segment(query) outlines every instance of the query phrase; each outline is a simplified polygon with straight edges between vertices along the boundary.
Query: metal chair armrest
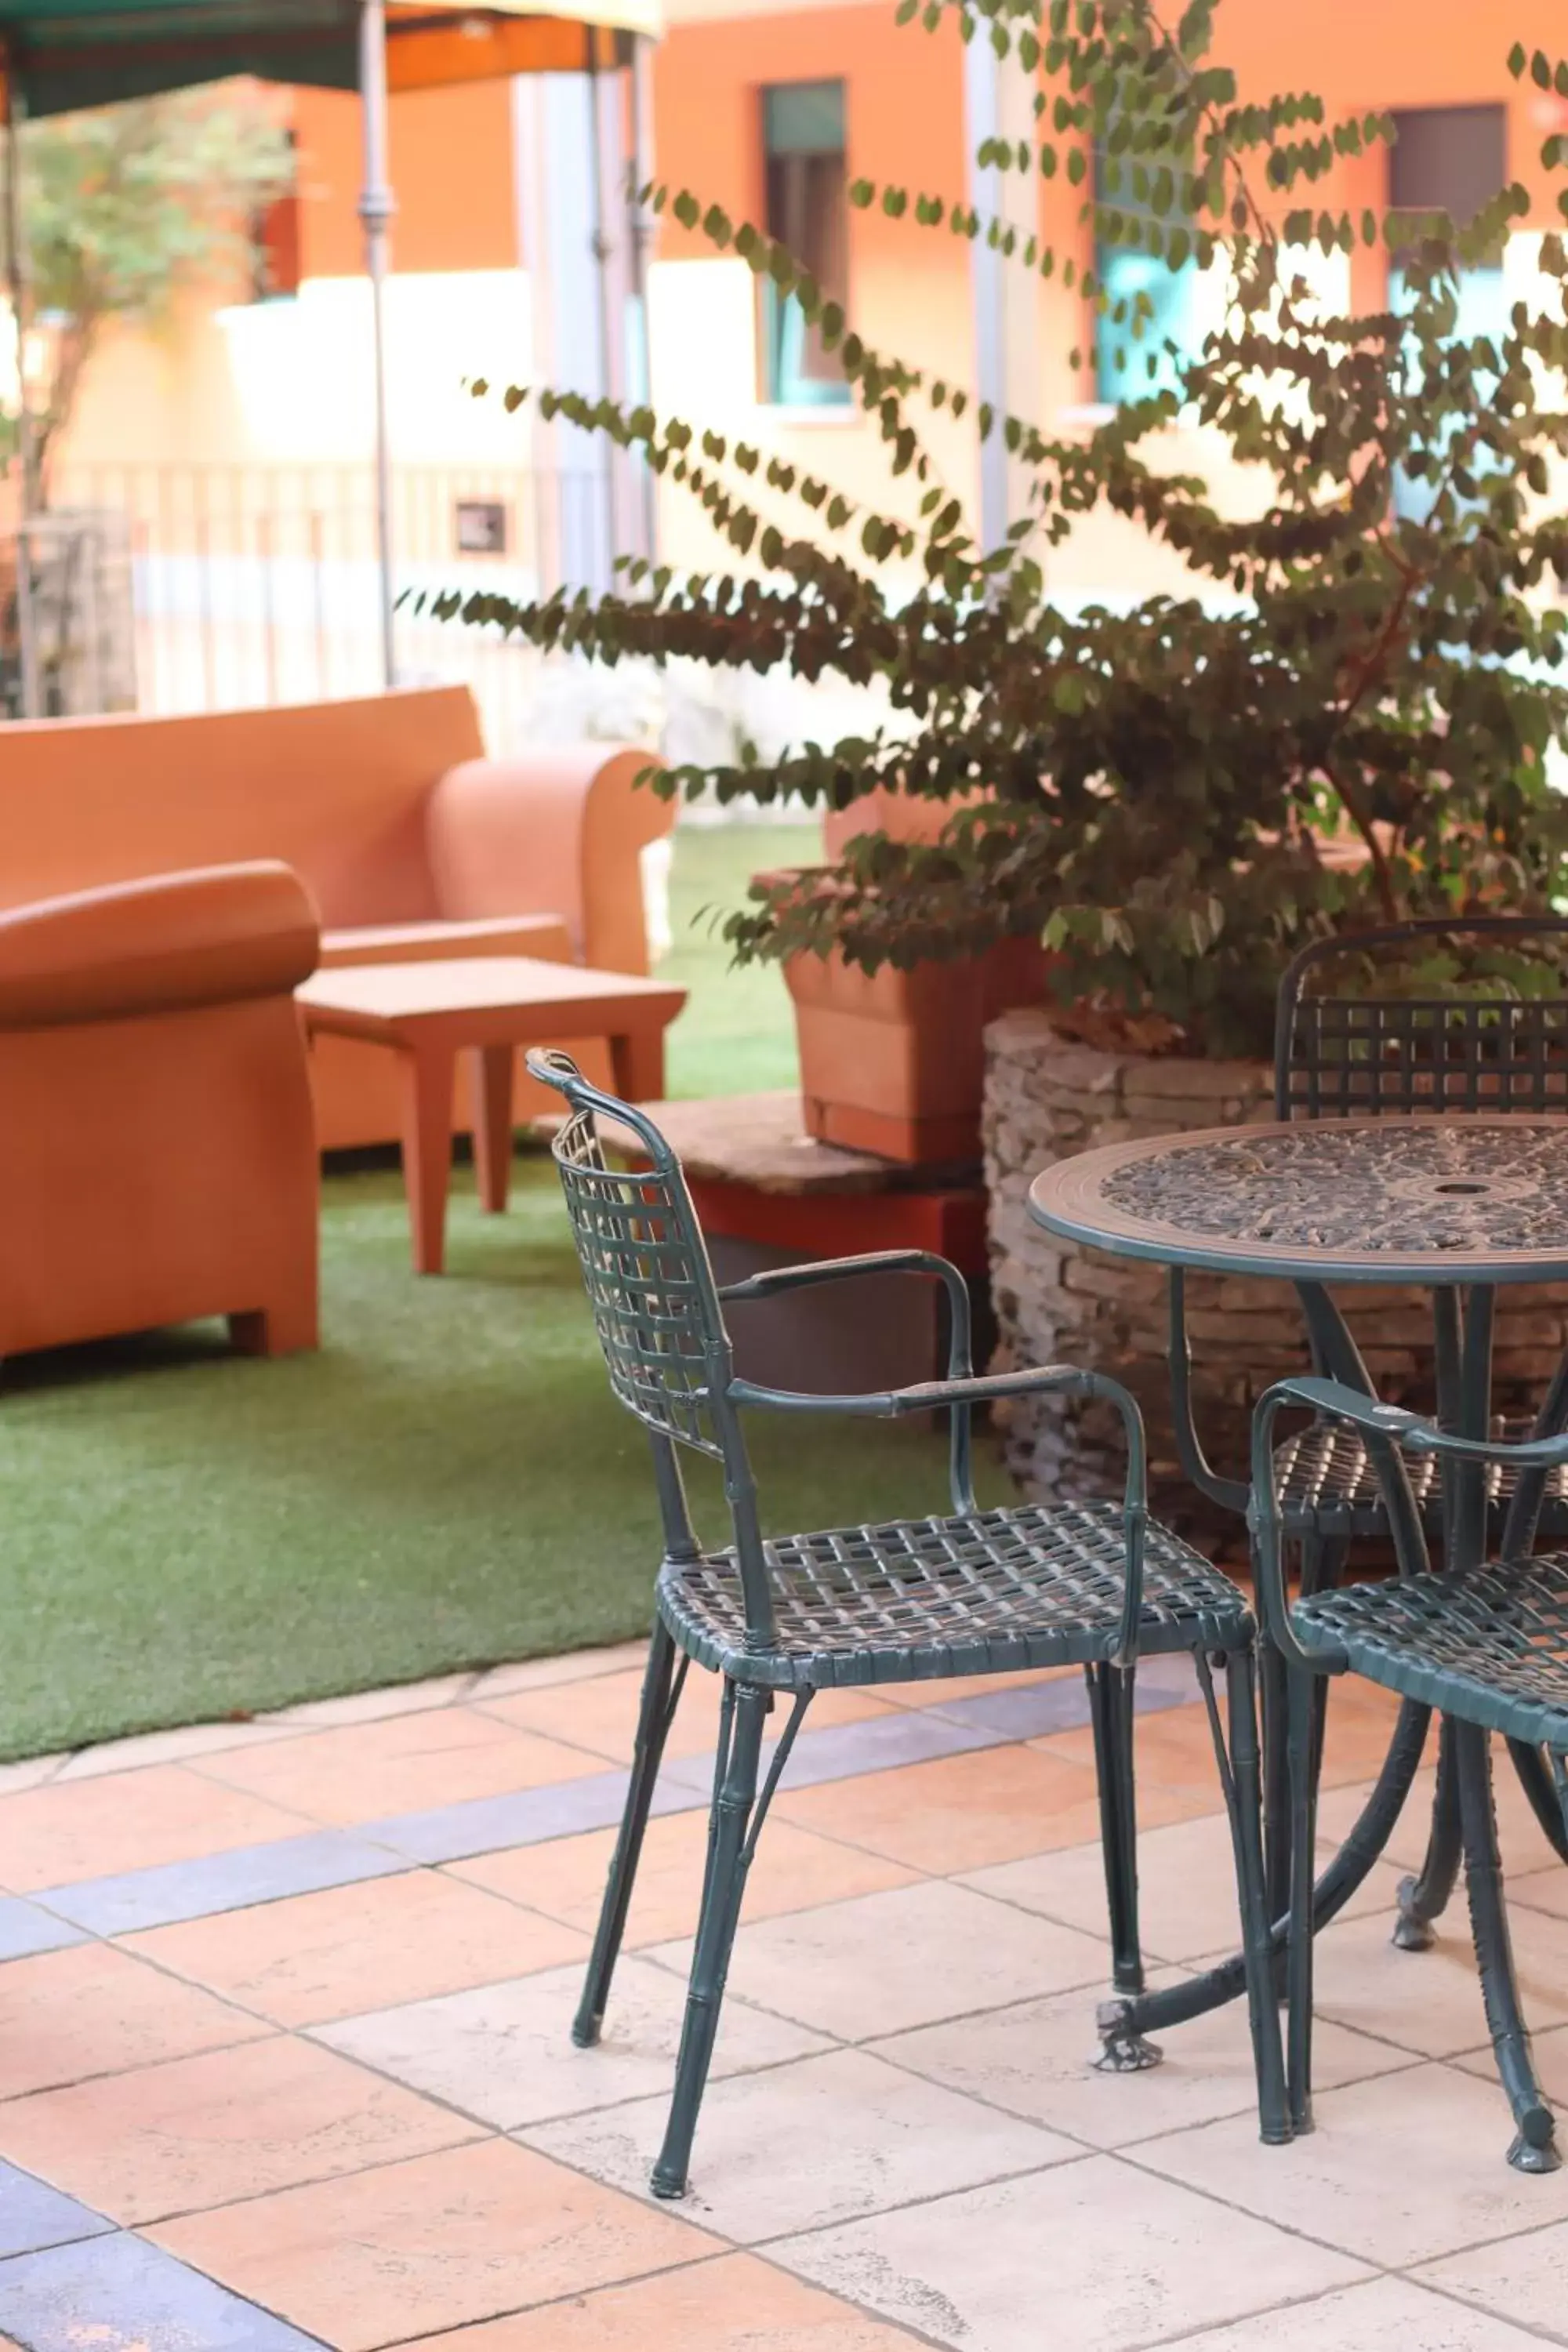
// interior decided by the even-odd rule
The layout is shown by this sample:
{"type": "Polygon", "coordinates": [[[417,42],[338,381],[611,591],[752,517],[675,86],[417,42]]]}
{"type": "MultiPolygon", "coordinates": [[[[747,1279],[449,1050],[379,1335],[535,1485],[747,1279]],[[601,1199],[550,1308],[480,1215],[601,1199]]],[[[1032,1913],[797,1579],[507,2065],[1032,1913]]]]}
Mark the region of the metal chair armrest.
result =
{"type": "Polygon", "coordinates": [[[1184,1268],[1172,1266],[1169,1277],[1169,1334],[1168,1351],[1173,1427],[1179,1461],[1185,1476],[1200,1492],[1218,1505],[1242,1517],[1247,1509],[1249,1490],[1245,1482],[1226,1477],[1214,1469],[1206,1457],[1194,1419],[1191,1385],[1192,1350],[1185,1320],[1184,1268]]]}
{"type": "MultiPolygon", "coordinates": [[[[970,1410],[977,1402],[1050,1392],[1100,1398],[1115,1405],[1123,1423],[1127,1457],[1123,1515],[1126,1535],[1127,1579],[1115,1662],[1126,1665],[1135,1659],[1142,1611],[1144,1541],[1148,1517],[1146,1446],[1142,1412],[1130,1391],[1110,1376],[1064,1364],[1007,1372],[923,1382],[891,1391],[834,1395],[783,1391],[737,1379],[731,1381],[727,1394],[735,1404],[794,1412],[832,1412],[857,1417],[890,1418],[946,1408],[967,1425],[970,1410]]],[[[976,1507],[971,1486],[961,1500],[954,1473],[954,1507],[967,1514],[976,1507]]]]}
{"type": "Polygon", "coordinates": [[[1568,1461],[1568,1433],[1521,1440],[1467,1438],[1444,1430],[1427,1417],[1373,1398],[1331,1378],[1304,1376],[1281,1381],[1272,1392],[1284,1402],[1299,1402],[1323,1415],[1347,1422],[1369,1435],[1392,1441],[1414,1453],[1436,1454],[1463,1460],[1503,1462],[1552,1468],[1568,1461]]]}
{"type": "MultiPolygon", "coordinates": [[[[940,1255],[912,1248],[876,1253],[762,1271],[719,1291],[724,1304],[759,1300],[843,1278],[881,1274],[911,1274],[941,1281],[946,1290],[949,1310],[948,1384],[962,1383],[973,1378],[972,1310],[968,1285],[958,1268],[940,1255]]],[[[945,1401],[950,1404],[950,1485],[955,1511],[973,1510],[972,1398],[955,1396],[945,1401]]],[[[866,1410],[844,1403],[839,1411],[866,1410]]],[[[915,1411],[922,1408],[911,1405],[894,1410],[915,1411]]],[[[740,1383],[731,1392],[738,1395],[740,1383]]]]}
{"type": "Polygon", "coordinates": [[[720,1289],[719,1296],[724,1304],[751,1302],[839,1279],[879,1275],[913,1274],[942,1281],[947,1292],[952,1320],[949,1373],[952,1379],[967,1377],[972,1370],[971,1303],[968,1285],[957,1266],[939,1255],[916,1248],[873,1253],[764,1270],[720,1289]]]}

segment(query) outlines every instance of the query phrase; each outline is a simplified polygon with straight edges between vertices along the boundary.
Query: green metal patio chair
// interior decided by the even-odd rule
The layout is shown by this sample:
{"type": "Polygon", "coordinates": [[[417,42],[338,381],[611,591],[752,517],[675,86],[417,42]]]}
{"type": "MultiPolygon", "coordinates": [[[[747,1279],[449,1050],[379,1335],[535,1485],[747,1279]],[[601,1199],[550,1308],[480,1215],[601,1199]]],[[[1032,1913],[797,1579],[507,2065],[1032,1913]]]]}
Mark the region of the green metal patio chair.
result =
{"type": "MultiPolygon", "coordinates": [[[[563,1054],[532,1053],[530,1071],[565,1097],[570,1112],[552,1146],[611,1388],[650,1433],[665,1549],[626,1809],[574,2035],[584,2046],[598,2040],[665,1740],[690,1661],[724,1677],[706,1873],[671,2113],[651,2187],[661,2198],[682,2195],[744,1885],[763,1821],[813,1695],[818,1688],[1077,1664],[1086,1669],[1098,1767],[1115,1990],[1140,1990],[1132,1756],[1133,1668],[1140,1654],[1191,1653],[1207,1709],[1232,1832],[1265,2138],[1285,2137],[1283,2067],[1270,1992],[1261,1868],[1252,1616],[1234,1584],[1147,1517],[1143,1433],[1135,1402],[1115,1381],[1063,1366],[976,1378],[971,1365],[969,1297],[962,1275],[943,1259],[914,1249],[779,1269],[718,1290],[678,1159],[649,1118],[587,1084],[563,1054]],[[919,1275],[945,1285],[950,1318],[949,1377],[884,1393],[830,1396],[778,1391],[736,1377],[722,1306],[868,1273],[919,1275]],[[741,1422],[746,1409],[891,1417],[949,1409],[952,1515],[764,1538],[741,1422]],[[1124,1501],[979,1509],[971,1479],[971,1418],[975,1404],[1047,1390],[1109,1399],[1122,1413],[1128,1449],[1124,1501]],[[679,1462],[684,1448],[721,1464],[733,1541],[705,1551],[691,1526],[679,1462]],[[763,1726],[775,1694],[790,1697],[789,1716],[763,1773],[763,1726]],[[607,1161],[599,1120],[620,1131],[612,1146],[643,1163],[626,1171],[607,1161]],[[1226,1673],[1229,1737],[1222,1725],[1210,1660],[1226,1673]]],[[[1105,2064],[1137,2068],[1159,2054],[1122,2029],[1115,2003],[1101,2016],[1105,2064]]]]}
{"type": "Polygon", "coordinates": [[[1536,2078],[1518,1993],[1502,1892],[1490,1777],[1489,1736],[1546,1754],[1562,1831],[1568,1834],[1568,1554],[1504,1555],[1469,1569],[1430,1570],[1415,1494],[1402,1456],[1439,1461],[1469,1476],[1506,1465],[1529,1511],[1531,1490],[1568,1462],[1568,1434],[1519,1442],[1467,1440],[1335,1381],[1308,1377],[1278,1383],[1258,1402],[1254,1422],[1252,1524],[1259,1599],[1268,1637],[1285,1661],[1288,1681],[1292,1865],[1287,1973],[1289,2000],[1288,2074],[1292,2127],[1310,2129],[1312,2004],[1312,1864],[1317,1778],[1313,1694],[1325,1677],[1353,1672],[1443,1716],[1449,1731],[1473,1932],[1489,2028],[1517,2129],[1509,2161],[1531,2173],[1557,2168],[1553,2119],[1536,2078]],[[1400,1572],[1394,1580],[1318,1591],[1289,1605],[1283,1563],[1286,1517],[1273,1433],[1279,1411],[1290,1404],[1307,1406],[1320,1421],[1355,1432],[1367,1446],[1380,1481],[1400,1572]]]}
{"type": "MultiPolygon", "coordinates": [[[[1277,993],[1273,1107],[1279,1120],[1435,1114],[1493,1116],[1568,1115],[1568,997],[1562,980],[1568,918],[1535,915],[1416,919],[1309,943],[1287,966],[1277,993]],[[1316,992],[1314,980],[1333,964],[1396,969],[1446,941],[1481,941],[1492,969],[1462,995],[1426,985],[1412,994],[1316,992]],[[1552,992],[1526,992],[1544,973],[1556,976],[1552,992]]],[[[1303,1594],[1336,1585],[1352,1539],[1388,1538],[1388,1517],[1374,1462],[1360,1429],[1322,1419],[1287,1437],[1276,1466],[1286,1535],[1296,1549],[1303,1594]]],[[[1398,1887],[1395,1940],[1407,1950],[1428,1948],[1458,1871],[1461,1826],[1448,1771],[1424,1868],[1398,1887]]],[[[1184,1274],[1177,1268],[1171,1279],[1171,1359],[1177,1449],[1186,1474],[1210,1499],[1241,1515],[1247,1507],[1247,1486],[1214,1471],[1194,1427],[1184,1274]]],[[[1262,1661],[1267,1801],[1265,1841],[1270,1911],[1282,1916],[1289,1860],[1283,1794],[1284,1690],[1268,1654],[1262,1661]]],[[[1568,1467],[1558,1466],[1538,1487],[1535,1516],[1520,1549],[1528,1549],[1537,1524],[1568,1537],[1568,1467]]],[[[1527,1752],[1516,1750],[1518,1766],[1545,1832],[1568,1861],[1568,1843],[1547,1779],[1527,1752]]],[[[1442,1485],[1435,1454],[1413,1459],[1407,1475],[1425,1525],[1441,1527],[1442,1485]]],[[[1498,1533],[1513,1499],[1513,1465],[1500,1458],[1485,1469],[1487,1521],[1498,1533]]],[[[1436,1293],[1437,1342],[1457,1368],[1462,1345],[1454,1294],[1436,1293]]],[[[1561,1427],[1568,1417],[1568,1360],[1547,1398],[1537,1431],[1561,1427]]]]}

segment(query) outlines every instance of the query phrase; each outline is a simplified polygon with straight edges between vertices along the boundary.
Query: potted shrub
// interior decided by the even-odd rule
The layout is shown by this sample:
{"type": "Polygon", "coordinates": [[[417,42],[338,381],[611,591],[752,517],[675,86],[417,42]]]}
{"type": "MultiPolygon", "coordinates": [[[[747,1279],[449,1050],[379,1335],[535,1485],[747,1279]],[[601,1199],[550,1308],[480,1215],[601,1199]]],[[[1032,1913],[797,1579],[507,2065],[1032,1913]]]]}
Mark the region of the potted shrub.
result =
{"type": "MultiPolygon", "coordinates": [[[[744,577],[682,579],[634,563],[616,594],[515,606],[470,598],[467,615],[611,661],[633,653],[881,684],[890,717],[875,731],[756,765],[672,771],[661,789],[803,797],[833,814],[839,855],[818,869],[764,877],[725,926],[738,957],[817,958],[866,979],[1028,951],[1043,1012],[996,1024],[996,1050],[1031,1055],[1071,1054],[1077,1149],[1106,1125],[1181,1107],[1256,1113],[1279,968],[1303,940],[1418,913],[1538,908],[1568,896],[1568,810],[1547,770],[1568,739],[1563,616],[1541,592],[1568,573],[1568,526],[1549,507],[1550,461],[1568,454],[1563,241],[1542,240],[1542,299],[1489,337],[1459,333],[1458,290],[1529,208],[1510,185],[1473,221],[1332,213],[1302,203],[1331,161],[1389,136],[1384,120],[1332,121],[1310,95],[1245,106],[1212,52],[1211,8],[1197,0],[1173,27],[1149,0],[1050,0],[1049,7],[965,4],[963,25],[1043,77],[1038,150],[1000,148],[990,160],[1079,183],[1098,241],[1225,273],[1224,316],[1201,353],[1080,438],[1056,438],[868,347],[785,250],[687,193],[650,194],[799,300],[919,494],[918,523],[864,509],[774,457],[650,412],[542,394],[543,405],[615,437],[700,499],[746,567],[744,577]],[[1053,604],[1041,558],[1106,506],[1183,556],[1194,593],[1071,614],[1053,604]],[[1031,483],[1026,510],[998,548],[980,549],[921,445],[921,420],[934,409],[969,415],[979,436],[1000,432],[1031,483]],[[1312,295],[1299,257],[1345,251],[1361,239],[1398,258],[1398,309],[1342,317],[1312,295]],[[1268,487],[1255,512],[1226,515],[1205,478],[1163,468],[1162,438],[1180,417],[1268,487]],[[803,520],[797,534],[762,520],[747,492],[759,471],[803,520]],[[1136,1062],[1135,1111],[1093,1056],[1136,1062]],[[911,824],[859,824],[891,797],[920,814],[911,824]]],[[[998,242],[1024,273],[1057,268],[1058,256],[938,200],[859,183],[852,200],[998,242]]],[[[1136,352],[1152,310],[1146,294],[1118,300],[1087,278],[1086,290],[1136,352]]],[[[1568,67],[1515,49],[1511,70],[1568,93],[1568,67]]],[[[1058,1288],[1052,1328],[1016,1328],[1019,1344],[1071,1343],[1058,1288]]],[[[1015,1235],[998,1232],[1005,1335],[1015,1235]]]]}

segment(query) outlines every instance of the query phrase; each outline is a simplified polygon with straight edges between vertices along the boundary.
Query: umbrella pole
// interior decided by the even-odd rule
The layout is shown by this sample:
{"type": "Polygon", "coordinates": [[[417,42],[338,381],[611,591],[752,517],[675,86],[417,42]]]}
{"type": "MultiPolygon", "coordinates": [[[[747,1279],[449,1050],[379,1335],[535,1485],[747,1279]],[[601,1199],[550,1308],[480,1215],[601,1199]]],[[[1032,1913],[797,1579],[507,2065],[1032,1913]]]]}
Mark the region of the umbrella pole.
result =
{"type": "Polygon", "coordinates": [[[18,121],[12,62],[0,37],[0,127],[4,132],[5,157],[5,217],[9,292],[15,327],[17,373],[17,451],[20,472],[20,502],[16,537],[17,629],[23,718],[32,719],[41,716],[30,524],[35,509],[36,457],[24,362],[26,332],[30,323],[29,280],[24,245],[17,129],[18,121]]]}
{"type": "Polygon", "coordinates": [[[388,258],[389,227],[395,207],[388,179],[388,103],[384,0],[361,0],[361,89],[363,139],[363,184],[357,211],[363,229],[366,269],[371,291],[374,383],[375,498],[378,581],[384,683],[389,690],[396,682],[393,560],[391,460],[387,415],[384,292],[388,258]]]}
{"type": "MultiPolygon", "coordinates": [[[[639,383],[629,388],[640,401],[651,404],[651,341],[648,310],[648,257],[653,236],[653,218],[642,197],[642,186],[652,179],[654,167],[651,43],[643,36],[632,37],[631,89],[631,155],[629,161],[627,199],[631,272],[640,346],[638,353],[639,383]]],[[[655,473],[645,457],[637,467],[641,494],[642,554],[651,562],[657,556],[657,491],[655,473]]]]}
{"type": "MultiPolygon", "coordinates": [[[[587,72],[590,122],[590,142],[592,247],[595,264],[595,312],[601,398],[607,402],[624,394],[625,384],[616,381],[613,329],[610,264],[613,249],[606,229],[604,126],[601,107],[601,89],[594,35],[590,32],[587,72]]],[[[604,588],[613,587],[617,550],[616,444],[607,434],[602,437],[604,474],[604,588]]]]}

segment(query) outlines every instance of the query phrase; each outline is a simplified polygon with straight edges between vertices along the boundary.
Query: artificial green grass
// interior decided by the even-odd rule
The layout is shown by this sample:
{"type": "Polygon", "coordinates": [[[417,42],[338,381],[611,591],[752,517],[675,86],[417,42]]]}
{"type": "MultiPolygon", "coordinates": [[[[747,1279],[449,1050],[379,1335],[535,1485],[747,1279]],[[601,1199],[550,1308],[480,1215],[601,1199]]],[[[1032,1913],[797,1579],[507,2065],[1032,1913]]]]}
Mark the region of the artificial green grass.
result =
{"type": "MultiPolygon", "coordinates": [[[[7,1757],[637,1634],[646,1628],[658,1547],[648,1455],[641,1430],[609,1397],[550,1161],[522,1158],[509,1216],[482,1218],[466,1170],[455,1172],[447,1276],[425,1281],[411,1275],[401,1179],[394,1170],[328,1178],[323,1217],[323,1343],[321,1353],[268,1361],[232,1357],[216,1327],[11,1362],[0,1378],[0,1603],[6,1662],[0,1682],[0,1756],[7,1757]]],[[[769,1525],[793,1529],[942,1507],[943,1446],[930,1433],[887,1424],[772,1423],[758,1416],[752,1434],[769,1525]]],[[[701,1462],[693,1474],[705,1528],[721,1525],[717,1483],[701,1462]]]]}
{"type": "Polygon", "coordinates": [[[689,1004],[668,1034],[667,1084],[670,1097],[695,1097],[796,1087],[799,1074],[792,1006],[777,964],[732,967],[730,950],[717,935],[718,920],[744,903],[747,884],[754,873],[820,860],[820,827],[813,823],[677,826],[670,888],[672,949],[659,967],[660,975],[690,990],[689,1004]]]}
{"type": "MultiPolygon", "coordinates": [[[[646,1630],[658,1540],[646,1440],[608,1395],[552,1167],[538,1157],[521,1159],[510,1216],[481,1218],[464,1170],[454,1176],[447,1276],[424,1282],[410,1275],[401,1179],[394,1170],[327,1178],[322,1227],[323,1342],[321,1353],[269,1362],[234,1358],[218,1329],[162,1334],[11,1363],[0,1370],[0,1598],[7,1654],[0,1686],[0,1756],[7,1757],[629,1636],[646,1630]]],[[[689,1097],[795,1086],[798,1076],[792,1011],[776,966],[734,971],[710,919],[742,903],[752,873],[817,855],[814,824],[678,828],[671,887],[672,949],[660,969],[692,992],[668,1043],[669,1092],[689,1097]]],[[[752,1435],[770,1525],[782,1528],[837,1524],[942,1507],[942,1445],[924,1432],[823,1421],[809,1425],[757,1423],[752,1435]]],[[[723,1518],[716,1476],[700,1462],[691,1478],[706,1529],[717,1538],[723,1518]]]]}

